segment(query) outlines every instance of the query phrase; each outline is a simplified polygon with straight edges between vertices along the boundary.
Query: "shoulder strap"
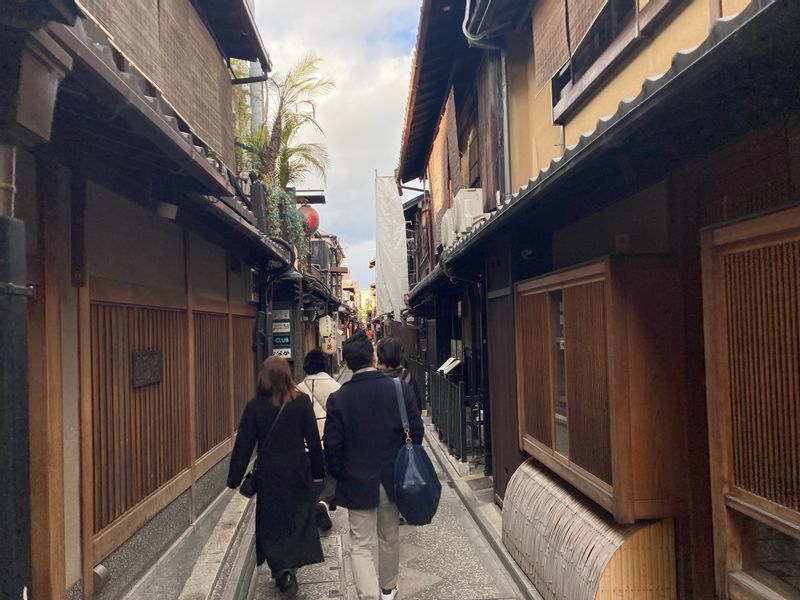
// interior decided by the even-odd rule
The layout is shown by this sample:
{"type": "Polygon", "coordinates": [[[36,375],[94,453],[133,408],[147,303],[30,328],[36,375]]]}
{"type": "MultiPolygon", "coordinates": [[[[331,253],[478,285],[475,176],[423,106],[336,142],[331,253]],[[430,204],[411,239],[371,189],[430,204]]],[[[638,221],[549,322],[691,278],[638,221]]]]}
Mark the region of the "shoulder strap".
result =
{"type": "Polygon", "coordinates": [[[276,425],[283,411],[286,406],[292,400],[288,400],[283,402],[276,417],[271,426],[265,438],[264,443],[264,448],[266,448],[270,441],[276,425]]]}
{"type": "Polygon", "coordinates": [[[411,441],[410,434],[410,428],[402,387],[400,380],[396,378],[392,378],[395,390],[403,427],[407,442],[411,441]]]}

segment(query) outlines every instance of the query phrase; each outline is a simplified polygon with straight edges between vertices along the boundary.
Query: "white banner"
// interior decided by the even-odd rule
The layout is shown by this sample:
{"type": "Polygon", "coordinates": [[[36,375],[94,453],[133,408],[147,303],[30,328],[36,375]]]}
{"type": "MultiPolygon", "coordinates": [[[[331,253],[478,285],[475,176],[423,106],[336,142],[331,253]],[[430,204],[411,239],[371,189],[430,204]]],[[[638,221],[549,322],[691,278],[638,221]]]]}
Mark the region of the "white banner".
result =
{"type": "Polygon", "coordinates": [[[402,206],[402,199],[398,194],[396,181],[392,176],[376,178],[376,280],[377,314],[393,313],[393,320],[400,321],[400,313],[405,307],[403,296],[409,290],[405,222],[402,206]]]}

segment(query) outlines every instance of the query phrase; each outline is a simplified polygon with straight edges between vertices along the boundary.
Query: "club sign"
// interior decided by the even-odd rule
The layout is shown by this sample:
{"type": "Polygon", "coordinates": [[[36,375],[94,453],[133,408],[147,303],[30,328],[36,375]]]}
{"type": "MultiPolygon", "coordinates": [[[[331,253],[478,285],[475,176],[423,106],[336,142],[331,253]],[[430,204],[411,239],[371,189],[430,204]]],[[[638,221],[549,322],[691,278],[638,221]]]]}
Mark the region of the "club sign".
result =
{"type": "Polygon", "coordinates": [[[273,335],[273,346],[289,346],[291,343],[291,339],[290,335],[273,335]]]}

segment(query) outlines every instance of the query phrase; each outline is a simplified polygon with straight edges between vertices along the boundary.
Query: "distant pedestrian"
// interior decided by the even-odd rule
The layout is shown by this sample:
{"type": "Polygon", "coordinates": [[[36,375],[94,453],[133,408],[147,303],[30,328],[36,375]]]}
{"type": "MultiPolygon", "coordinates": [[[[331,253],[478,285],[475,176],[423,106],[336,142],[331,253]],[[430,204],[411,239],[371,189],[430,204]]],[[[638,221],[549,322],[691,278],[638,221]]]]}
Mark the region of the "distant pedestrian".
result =
{"type": "Polygon", "coordinates": [[[391,337],[384,338],[377,343],[376,350],[379,370],[392,377],[397,378],[409,384],[412,388],[419,407],[422,400],[417,383],[413,375],[404,365],[405,353],[401,339],[391,337]]]}
{"type": "MultiPolygon", "coordinates": [[[[342,386],[325,371],[328,364],[328,357],[317,348],[307,353],[304,360],[303,367],[305,377],[302,382],[298,384],[297,389],[311,398],[313,405],[320,437],[323,433],[327,412],[327,402],[330,395],[342,386]]],[[[315,510],[317,524],[320,529],[327,531],[333,527],[328,510],[335,509],[335,479],[326,471],[324,483],[318,487],[318,504],[315,510]]]]}
{"type": "Polygon", "coordinates": [[[273,355],[263,362],[258,379],[256,396],[247,403],[242,415],[231,459],[227,483],[230,488],[237,488],[242,481],[253,451],[257,445],[257,463],[255,474],[257,499],[256,510],[256,556],[258,566],[266,561],[280,591],[292,594],[297,592],[296,570],[301,566],[324,561],[323,554],[313,512],[317,500],[311,483],[322,483],[324,472],[320,439],[310,398],[306,394],[298,393],[287,360],[273,355]]]}
{"type": "MultiPolygon", "coordinates": [[[[393,379],[375,369],[376,359],[372,344],[364,333],[357,333],[343,344],[343,358],[353,373],[353,377],[329,397],[324,437],[324,451],[328,468],[337,480],[337,503],[349,509],[351,552],[356,589],[360,600],[393,600],[398,594],[399,552],[399,512],[394,502],[394,487],[393,468],[396,455],[404,443],[405,437],[393,379]],[[372,550],[378,544],[379,567],[376,573],[372,550]]],[[[411,437],[414,443],[422,443],[423,427],[412,388],[403,381],[402,389],[409,420],[411,437]]]]}

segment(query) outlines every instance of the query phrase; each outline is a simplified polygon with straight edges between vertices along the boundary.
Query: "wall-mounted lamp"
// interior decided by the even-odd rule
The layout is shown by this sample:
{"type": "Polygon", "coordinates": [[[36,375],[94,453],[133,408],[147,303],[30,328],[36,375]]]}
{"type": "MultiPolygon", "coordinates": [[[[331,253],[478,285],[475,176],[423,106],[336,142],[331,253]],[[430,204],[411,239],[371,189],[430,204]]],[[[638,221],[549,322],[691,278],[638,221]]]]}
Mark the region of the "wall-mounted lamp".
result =
{"type": "Polygon", "coordinates": [[[163,218],[175,221],[178,210],[178,205],[163,202],[159,202],[157,206],[157,214],[163,218]]]}

